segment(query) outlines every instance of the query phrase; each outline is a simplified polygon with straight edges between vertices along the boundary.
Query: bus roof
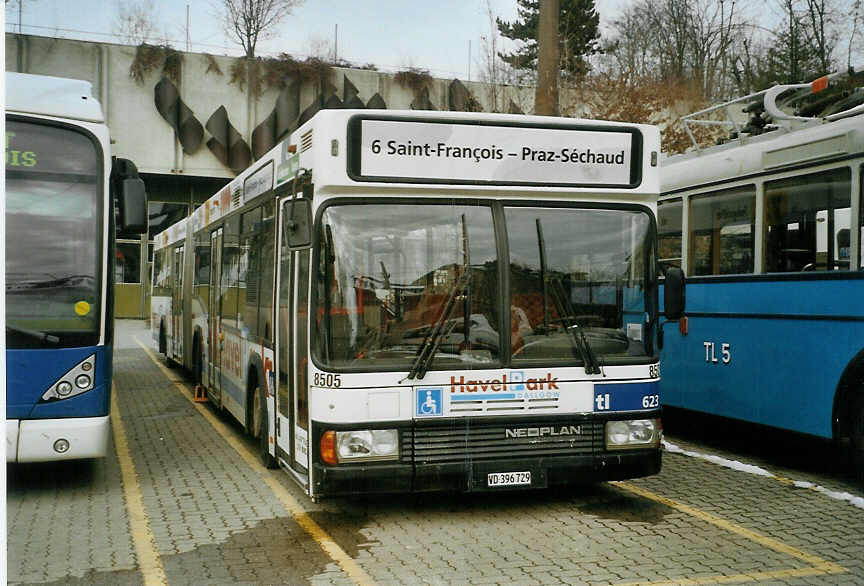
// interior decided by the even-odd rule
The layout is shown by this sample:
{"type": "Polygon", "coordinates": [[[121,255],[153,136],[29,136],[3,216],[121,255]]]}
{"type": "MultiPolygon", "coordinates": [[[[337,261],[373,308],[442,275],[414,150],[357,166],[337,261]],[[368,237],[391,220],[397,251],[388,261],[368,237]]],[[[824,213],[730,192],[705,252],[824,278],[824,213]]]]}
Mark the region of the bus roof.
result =
{"type": "Polygon", "coordinates": [[[91,122],[103,123],[104,119],[100,103],[93,96],[91,83],[87,81],[22,73],[6,72],[6,112],[59,117],[91,122]]]}
{"type": "Polygon", "coordinates": [[[807,84],[780,85],[684,116],[682,122],[695,146],[689,152],[664,159],[661,164],[661,196],[723,182],[749,179],[756,175],[807,163],[811,164],[864,152],[864,134],[861,130],[864,119],[864,90],[861,86],[861,74],[853,70],[822,77],[807,84]],[[698,126],[725,126],[732,131],[731,138],[717,145],[700,148],[689,127],[698,126]],[[751,117],[746,125],[735,119],[745,112],[751,117]],[[717,121],[716,115],[727,117],[717,121]]]}
{"type": "Polygon", "coordinates": [[[864,123],[864,114],[828,123],[815,125],[790,131],[780,130],[750,138],[738,139],[728,143],[700,151],[669,157],[661,162],[661,197],[675,192],[721,182],[747,179],[760,174],[806,163],[815,163],[864,152],[864,132],[860,131],[864,123]]]}

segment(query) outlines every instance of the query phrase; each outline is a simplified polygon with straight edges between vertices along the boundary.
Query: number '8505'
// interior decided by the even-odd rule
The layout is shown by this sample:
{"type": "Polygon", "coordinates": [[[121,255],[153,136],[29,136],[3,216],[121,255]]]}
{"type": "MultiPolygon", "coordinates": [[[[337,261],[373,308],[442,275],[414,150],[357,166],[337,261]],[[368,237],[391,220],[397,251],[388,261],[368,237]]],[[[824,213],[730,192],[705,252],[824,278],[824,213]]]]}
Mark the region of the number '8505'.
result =
{"type": "Polygon", "coordinates": [[[337,388],[341,387],[341,378],[339,374],[325,373],[320,373],[316,372],[313,376],[313,386],[337,388]]]}

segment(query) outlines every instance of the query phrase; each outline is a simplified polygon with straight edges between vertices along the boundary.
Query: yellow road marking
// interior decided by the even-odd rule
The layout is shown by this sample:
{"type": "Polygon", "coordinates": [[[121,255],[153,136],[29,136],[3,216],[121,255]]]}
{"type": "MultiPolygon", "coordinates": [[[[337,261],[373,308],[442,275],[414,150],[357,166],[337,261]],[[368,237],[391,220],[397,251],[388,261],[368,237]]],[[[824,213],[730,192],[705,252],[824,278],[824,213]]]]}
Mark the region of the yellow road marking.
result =
{"type": "Polygon", "coordinates": [[[120,466],[126,504],[129,515],[130,530],[140,570],[143,576],[145,586],[166,585],[167,580],[143,504],[143,499],[134,464],[130,453],[124,425],[119,411],[116,390],[112,383],[111,395],[111,421],[115,446],[120,466]]]}
{"type": "Polygon", "coordinates": [[[627,482],[613,482],[615,486],[632,493],[665,505],[727,531],[741,536],[762,546],[806,562],[810,567],[804,568],[759,572],[753,572],[735,575],[718,575],[690,579],[684,578],[666,581],[632,582],[625,586],[632,586],[637,584],[654,586],[675,584],[694,585],[713,583],[753,582],[762,580],[846,573],[849,569],[798,549],[772,538],[740,526],[704,511],[654,493],[627,482]]]}
{"type": "Polygon", "coordinates": [[[205,405],[195,402],[193,395],[187,387],[185,381],[177,379],[169,369],[162,364],[148,347],[135,337],[136,342],[154,363],[178,389],[181,393],[205,418],[211,425],[235,450],[252,470],[257,473],[272,491],[295,521],[315,540],[326,554],[341,567],[344,572],[356,583],[365,586],[373,586],[375,582],[354,559],[349,556],[308,514],[302,506],[279,481],[274,473],[261,464],[256,454],[251,453],[246,445],[238,438],[236,433],[210,411],[205,405]]]}

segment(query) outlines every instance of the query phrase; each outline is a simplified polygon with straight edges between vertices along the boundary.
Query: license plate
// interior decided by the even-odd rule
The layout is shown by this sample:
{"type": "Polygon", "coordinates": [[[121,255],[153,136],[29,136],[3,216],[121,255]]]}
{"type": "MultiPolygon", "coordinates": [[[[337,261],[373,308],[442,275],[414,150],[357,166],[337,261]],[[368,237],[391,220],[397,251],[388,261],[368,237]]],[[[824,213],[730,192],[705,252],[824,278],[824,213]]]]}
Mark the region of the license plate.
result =
{"type": "Polygon", "coordinates": [[[531,485],[531,471],[525,471],[522,472],[489,473],[487,476],[487,487],[493,487],[510,486],[531,485]]]}

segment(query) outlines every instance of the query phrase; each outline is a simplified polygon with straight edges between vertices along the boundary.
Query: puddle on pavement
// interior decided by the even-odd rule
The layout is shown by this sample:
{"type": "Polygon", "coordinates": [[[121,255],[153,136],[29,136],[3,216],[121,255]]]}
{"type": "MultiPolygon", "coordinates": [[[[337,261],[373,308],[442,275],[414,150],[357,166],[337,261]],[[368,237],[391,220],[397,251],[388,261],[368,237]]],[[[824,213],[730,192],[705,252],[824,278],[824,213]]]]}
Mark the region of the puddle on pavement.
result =
{"type": "Polygon", "coordinates": [[[198,546],[193,550],[178,554],[160,556],[169,584],[192,584],[203,581],[231,584],[295,584],[308,583],[311,578],[325,572],[333,561],[309,535],[290,516],[259,521],[249,529],[234,532],[229,537],[218,542],[198,546]]]}
{"type": "Polygon", "coordinates": [[[662,522],[666,515],[674,511],[670,507],[632,493],[626,492],[609,485],[600,485],[570,495],[570,500],[582,513],[604,519],[625,522],[656,524],[662,522]]]}
{"type": "MultiPolygon", "coordinates": [[[[40,586],[113,586],[121,584],[125,586],[131,586],[144,585],[143,575],[136,570],[119,570],[117,571],[89,571],[82,577],[68,576],[58,580],[49,582],[39,582],[40,586]]],[[[14,582],[21,585],[32,584],[27,582],[14,582]]]]}
{"type": "Polygon", "coordinates": [[[369,522],[370,516],[362,505],[358,507],[355,502],[354,506],[348,506],[337,511],[325,510],[311,511],[307,514],[331,536],[350,557],[356,559],[358,552],[362,549],[367,549],[380,543],[363,535],[362,531],[369,522]]]}

